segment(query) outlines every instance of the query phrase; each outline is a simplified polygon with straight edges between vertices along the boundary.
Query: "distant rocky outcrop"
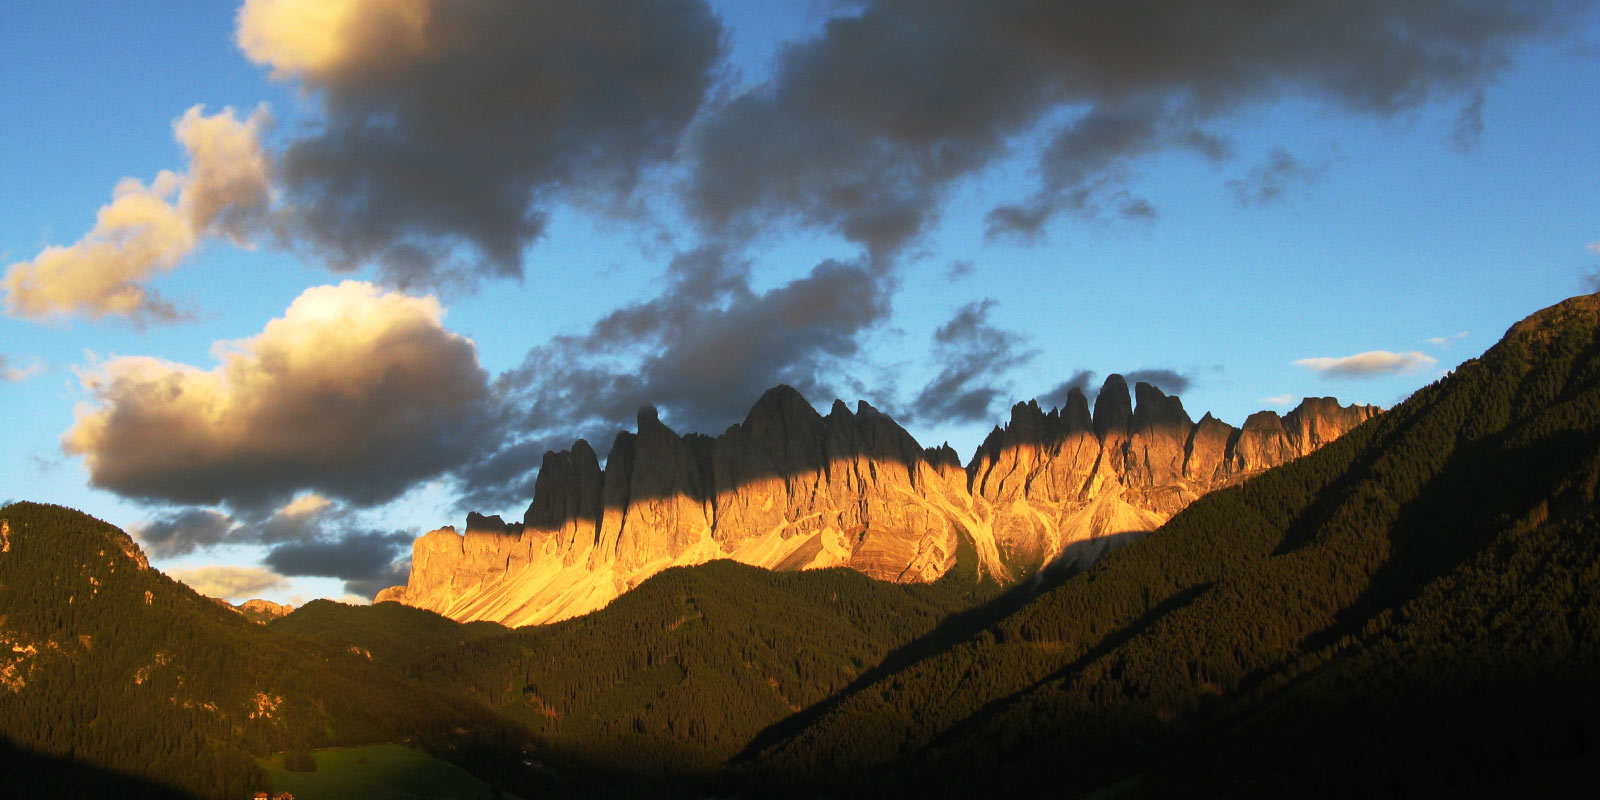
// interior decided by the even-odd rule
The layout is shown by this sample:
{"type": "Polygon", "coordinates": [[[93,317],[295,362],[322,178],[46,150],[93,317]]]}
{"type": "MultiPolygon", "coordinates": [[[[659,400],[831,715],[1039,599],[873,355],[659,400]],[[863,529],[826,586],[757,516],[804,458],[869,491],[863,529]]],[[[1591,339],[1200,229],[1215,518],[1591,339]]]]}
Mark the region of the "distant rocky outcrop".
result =
{"type": "Polygon", "coordinates": [[[853,412],[838,400],[823,417],[794,389],[781,385],[763,395],[744,420],[717,437],[675,434],[648,408],[640,412],[636,433],[619,432],[603,471],[593,447],[580,439],[570,450],[547,453],[521,524],[471,513],[464,534],[446,526],[416,540],[408,585],[384,590],[376,600],[403,602],[462,621],[490,620],[513,626],[555,621],[601,608],[618,595],[664,568],[726,558],[781,571],[845,565],[885,581],[929,582],[949,571],[963,542],[971,547],[980,569],[1002,581],[1018,579],[1055,560],[1091,561],[1112,545],[1130,542],[1207,492],[1311,452],[1378,413],[1374,406],[1341,406],[1332,398],[1309,398],[1288,415],[1260,411],[1237,429],[1208,415],[1193,423],[1179,400],[1144,382],[1130,389],[1122,375],[1109,376],[1090,413],[1087,396],[1073,389],[1062,408],[1045,411],[1034,401],[1013,406],[1009,423],[994,430],[964,469],[951,448],[925,449],[894,421],[862,401],[853,412]]]}
{"type": "Polygon", "coordinates": [[[236,607],[247,619],[264,624],[278,618],[286,616],[294,611],[293,605],[275,603],[264,599],[250,599],[236,607]]]}

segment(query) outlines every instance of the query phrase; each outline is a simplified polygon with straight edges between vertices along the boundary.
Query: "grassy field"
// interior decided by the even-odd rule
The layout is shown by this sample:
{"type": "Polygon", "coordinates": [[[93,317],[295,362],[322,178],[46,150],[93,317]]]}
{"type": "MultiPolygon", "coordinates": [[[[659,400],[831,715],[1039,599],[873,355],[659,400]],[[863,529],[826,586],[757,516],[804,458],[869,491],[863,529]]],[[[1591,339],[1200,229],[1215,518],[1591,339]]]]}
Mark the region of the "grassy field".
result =
{"type": "Polygon", "coordinates": [[[336,748],[313,751],[318,768],[314,773],[284,771],[282,755],[259,761],[269,774],[274,792],[290,791],[297,800],[344,800],[348,798],[371,798],[375,800],[409,800],[414,798],[485,799],[493,797],[489,785],[451,764],[434,758],[425,752],[396,744],[386,744],[351,748],[336,748]]]}

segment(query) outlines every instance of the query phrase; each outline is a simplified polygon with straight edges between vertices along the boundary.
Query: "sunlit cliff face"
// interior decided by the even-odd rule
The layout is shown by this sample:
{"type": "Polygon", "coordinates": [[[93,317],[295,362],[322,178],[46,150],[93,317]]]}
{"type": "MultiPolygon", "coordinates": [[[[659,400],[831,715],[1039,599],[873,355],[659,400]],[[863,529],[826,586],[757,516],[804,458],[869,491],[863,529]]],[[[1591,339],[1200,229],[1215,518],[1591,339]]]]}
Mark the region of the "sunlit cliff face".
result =
{"type": "Polygon", "coordinates": [[[1178,400],[1140,382],[1136,410],[1122,376],[1111,376],[1091,418],[1084,395],[1074,391],[1065,410],[1045,412],[1035,404],[1018,404],[1007,427],[996,429],[965,470],[948,450],[924,451],[898,424],[864,404],[854,415],[839,403],[825,419],[788,386],[769,391],[743,422],[717,438],[677,436],[648,410],[640,414],[638,433],[619,434],[603,471],[587,443],[547,456],[523,525],[472,515],[464,537],[450,528],[431,532],[415,542],[409,583],[381,595],[464,621],[485,619],[515,625],[551,622],[595,610],[660,570],[725,558],[768,569],[791,570],[843,566],[884,581],[935,581],[955,565],[958,547],[969,545],[978,569],[1004,584],[1054,562],[1085,564],[1151,530],[1202,495],[1313,451],[1370,418],[1377,409],[1312,398],[1285,417],[1266,411],[1236,429],[1209,416],[1192,423],[1178,400]]]}

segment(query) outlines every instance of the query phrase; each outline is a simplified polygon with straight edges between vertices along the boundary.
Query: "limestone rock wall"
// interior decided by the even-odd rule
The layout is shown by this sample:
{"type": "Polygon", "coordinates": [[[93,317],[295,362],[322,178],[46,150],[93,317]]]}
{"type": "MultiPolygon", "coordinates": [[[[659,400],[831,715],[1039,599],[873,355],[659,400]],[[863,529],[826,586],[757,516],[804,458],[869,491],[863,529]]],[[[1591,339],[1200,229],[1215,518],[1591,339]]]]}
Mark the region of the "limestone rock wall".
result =
{"type": "Polygon", "coordinates": [[[463,620],[489,619],[513,626],[549,622],[594,610],[661,569],[726,557],[775,570],[849,566],[881,580],[933,581],[950,569],[963,540],[974,549],[981,569],[1004,581],[1019,578],[1055,560],[1088,561],[1147,532],[1205,493],[1312,451],[1378,413],[1370,406],[1341,406],[1332,398],[1309,398],[1286,416],[1260,411],[1236,429],[1208,415],[1195,424],[1176,396],[1111,375],[1097,397],[1092,415],[1084,393],[1073,391],[1062,408],[1044,411],[1035,401],[1016,405],[1007,424],[994,430],[964,469],[949,447],[925,450],[898,424],[863,401],[852,411],[840,401],[823,417],[796,391],[783,385],[765,393],[745,419],[718,437],[680,436],[661,423],[653,409],[641,410],[636,433],[619,433],[603,471],[588,442],[545,456],[530,505],[520,524],[472,514],[463,535],[448,526],[417,539],[409,582],[379,595],[463,620]]]}

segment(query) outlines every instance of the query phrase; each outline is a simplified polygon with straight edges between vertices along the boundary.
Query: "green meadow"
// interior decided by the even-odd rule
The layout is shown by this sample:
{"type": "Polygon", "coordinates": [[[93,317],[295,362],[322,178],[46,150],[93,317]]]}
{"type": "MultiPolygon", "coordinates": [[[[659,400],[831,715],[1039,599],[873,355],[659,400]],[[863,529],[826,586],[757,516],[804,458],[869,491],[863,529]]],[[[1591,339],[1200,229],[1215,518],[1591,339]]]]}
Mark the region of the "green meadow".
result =
{"type": "Polygon", "coordinates": [[[274,793],[288,791],[298,800],[344,800],[348,798],[369,798],[373,800],[409,800],[413,798],[472,799],[495,797],[489,785],[450,763],[434,758],[423,751],[396,744],[384,744],[359,747],[321,749],[312,752],[318,768],[313,772],[292,772],[284,769],[282,753],[257,761],[269,774],[274,793]]]}

